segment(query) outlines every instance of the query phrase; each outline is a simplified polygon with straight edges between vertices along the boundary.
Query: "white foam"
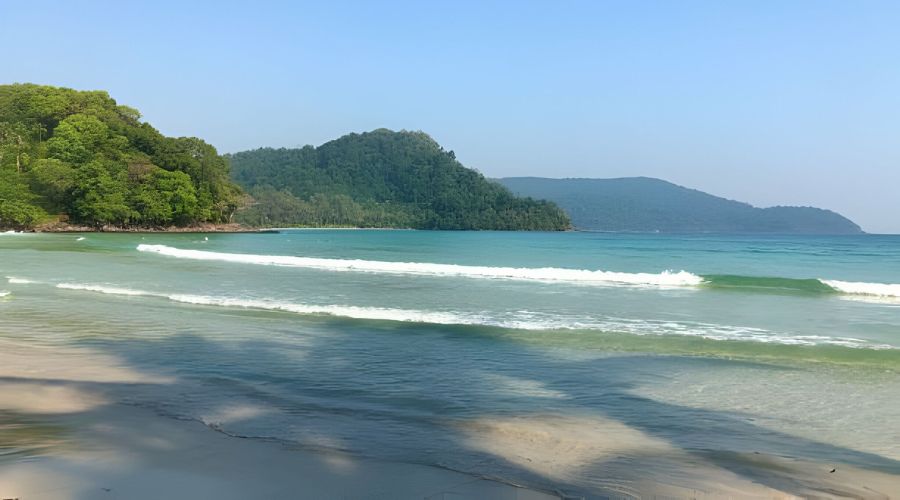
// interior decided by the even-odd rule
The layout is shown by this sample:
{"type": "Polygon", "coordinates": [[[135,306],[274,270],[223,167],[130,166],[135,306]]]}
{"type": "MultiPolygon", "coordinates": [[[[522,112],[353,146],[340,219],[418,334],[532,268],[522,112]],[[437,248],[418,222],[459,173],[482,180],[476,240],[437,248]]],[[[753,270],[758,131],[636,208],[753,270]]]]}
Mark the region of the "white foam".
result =
{"type": "Polygon", "coordinates": [[[0,291],[0,297],[4,297],[10,295],[10,292],[4,291],[0,291]]]}
{"type": "Polygon", "coordinates": [[[192,295],[173,294],[165,296],[170,300],[190,304],[281,311],[309,315],[325,315],[359,319],[379,320],[441,324],[452,325],[456,324],[465,325],[484,324],[484,320],[476,316],[462,315],[450,312],[437,312],[390,308],[349,306],[343,305],[314,305],[293,303],[266,299],[246,299],[192,295]]]}
{"type": "Polygon", "coordinates": [[[75,240],[77,241],[81,241],[85,240],[85,237],[79,237],[75,240]]]}
{"type": "Polygon", "coordinates": [[[563,282],[602,285],[622,285],[672,287],[695,286],[702,283],[702,278],[689,272],[631,273],[555,268],[522,268],[475,266],[411,262],[398,262],[268,255],[240,254],[181,249],[162,245],[139,244],[137,250],[178,258],[248,264],[284,266],[335,271],[455,277],[522,280],[548,282],[563,282]]]}
{"type": "Polygon", "coordinates": [[[7,276],[8,282],[8,283],[13,284],[31,284],[36,282],[27,279],[12,277],[7,276]]]}
{"type": "Polygon", "coordinates": [[[900,284],[871,283],[861,282],[851,282],[835,280],[819,280],[823,283],[840,292],[855,295],[863,295],[876,297],[900,299],[900,284]]]}
{"type": "Polygon", "coordinates": [[[90,291],[107,294],[118,295],[138,296],[147,295],[157,295],[150,292],[114,287],[99,285],[76,284],[68,283],[61,283],[56,285],[56,287],[61,289],[90,291]]]}
{"type": "Polygon", "coordinates": [[[356,319],[422,323],[446,325],[477,325],[522,330],[557,331],[573,330],[624,333],[636,335],[674,335],[699,337],[714,340],[735,340],[793,345],[835,345],[857,348],[880,349],[894,349],[891,345],[875,344],[862,339],[811,335],[788,335],[758,328],[720,325],[696,322],[681,322],[604,317],[600,318],[584,318],[523,311],[497,314],[447,311],[427,311],[408,309],[341,305],[320,305],[296,303],[264,298],[259,299],[185,294],[167,294],[101,285],[63,283],[56,286],[59,288],[129,296],[153,296],[176,302],[197,305],[287,312],[306,315],[323,315],[356,319]]]}

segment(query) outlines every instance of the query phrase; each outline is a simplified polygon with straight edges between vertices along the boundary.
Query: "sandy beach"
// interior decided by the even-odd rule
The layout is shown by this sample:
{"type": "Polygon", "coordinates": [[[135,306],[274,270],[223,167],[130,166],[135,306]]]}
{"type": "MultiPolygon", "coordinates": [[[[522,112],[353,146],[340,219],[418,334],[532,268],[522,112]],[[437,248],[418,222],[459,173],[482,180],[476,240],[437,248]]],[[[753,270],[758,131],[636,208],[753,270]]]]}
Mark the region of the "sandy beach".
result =
{"type": "Polygon", "coordinates": [[[43,500],[108,499],[244,499],[248,498],[373,499],[523,499],[544,500],[558,497],[432,467],[363,460],[336,453],[300,451],[275,443],[228,437],[197,422],[186,422],[158,417],[140,408],[109,407],[89,414],[43,419],[40,424],[67,433],[60,443],[47,442],[38,456],[0,465],[0,497],[43,500]]]}
{"type": "Polygon", "coordinates": [[[22,500],[260,498],[363,499],[479,499],[548,500],[556,496],[433,467],[362,459],[335,452],[300,450],[280,443],[230,437],[201,423],[163,417],[147,409],[111,402],[103,389],[105,384],[128,384],[165,383],[173,380],[133,371],[109,357],[80,350],[41,349],[6,344],[0,355],[0,498],[16,498],[22,500]],[[88,359],[95,362],[89,365],[81,363],[88,359]]]}
{"type": "MultiPolygon", "coordinates": [[[[564,497],[427,466],[368,460],[336,452],[294,448],[283,443],[229,436],[200,422],[168,418],[150,410],[114,401],[104,387],[115,385],[171,384],[174,391],[178,381],[167,375],[139,372],[110,355],[79,348],[36,347],[4,342],[0,357],[0,497],[24,500],[247,498],[377,499],[493,499],[540,500],[564,497]]],[[[547,419],[481,420],[460,431],[477,446],[561,482],[581,465],[604,457],[610,464],[598,479],[611,498],[665,497],[670,498],[888,498],[900,489],[900,477],[843,466],[832,473],[829,465],[751,453],[706,459],[651,438],[620,423],[583,419],[547,419]]],[[[241,409],[236,407],[229,418],[241,418],[241,409]]]]}

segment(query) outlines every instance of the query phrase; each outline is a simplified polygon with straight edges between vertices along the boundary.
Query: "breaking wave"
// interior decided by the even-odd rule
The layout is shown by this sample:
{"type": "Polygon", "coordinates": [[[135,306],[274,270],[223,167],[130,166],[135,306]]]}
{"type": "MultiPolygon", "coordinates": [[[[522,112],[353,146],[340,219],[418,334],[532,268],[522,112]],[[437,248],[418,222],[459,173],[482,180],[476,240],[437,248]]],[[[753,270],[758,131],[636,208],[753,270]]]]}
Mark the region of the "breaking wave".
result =
{"type": "Polygon", "coordinates": [[[894,349],[888,345],[875,344],[862,339],[811,335],[789,335],[758,328],[720,325],[700,322],[684,322],[603,317],[585,318],[524,311],[497,314],[448,311],[426,311],[409,309],[339,305],[323,305],[298,303],[278,300],[185,294],[166,294],[105,285],[61,283],[55,286],[62,289],[126,296],[145,296],[162,298],[179,303],[230,308],[287,312],[304,315],[328,316],[364,320],[405,322],[440,325],[463,325],[492,327],[519,330],[562,331],[569,330],[611,332],[645,336],[650,335],[658,336],[673,335],[704,338],[710,340],[745,341],[802,346],[818,346],[825,345],[872,349],[894,349]]]}
{"type": "Polygon", "coordinates": [[[698,275],[687,271],[652,273],[634,273],[547,267],[543,268],[525,268],[478,266],[411,262],[400,262],[273,255],[242,254],[183,249],[162,245],[139,244],[137,250],[176,258],[207,261],[216,261],[245,264],[281,266],[334,271],[426,276],[498,279],[569,283],[609,286],[678,287],[700,287],[722,289],[733,289],[759,292],[792,293],[815,295],[832,294],[843,294],[900,301],[900,284],[869,283],[819,279],[807,279],[729,275],[722,274],[698,275]]]}
{"type": "Polygon", "coordinates": [[[32,284],[36,282],[26,279],[7,276],[8,283],[11,284],[32,284]]]}
{"type": "Polygon", "coordinates": [[[163,245],[139,244],[137,251],[155,253],[176,258],[249,264],[282,266],[335,271],[431,276],[500,279],[609,285],[619,285],[676,287],[697,285],[702,282],[702,278],[685,271],[676,272],[666,271],[658,274],[613,272],[598,270],[584,270],[561,268],[524,268],[479,266],[410,262],[400,262],[266,255],[242,254],[180,249],[163,245]]]}
{"type": "Polygon", "coordinates": [[[890,303],[895,302],[900,303],[900,284],[893,284],[858,282],[852,282],[822,279],[805,279],[770,277],[760,277],[729,275],[705,275],[703,283],[705,287],[717,289],[730,289],[759,292],[788,293],[807,295],[835,295],[840,294],[862,300],[872,299],[872,301],[890,303]]]}
{"type": "Polygon", "coordinates": [[[891,284],[841,281],[835,280],[823,280],[822,282],[828,286],[842,293],[856,295],[863,295],[877,297],[900,299],[900,284],[891,284]]]}
{"type": "Polygon", "coordinates": [[[89,291],[107,294],[118,295],[138,296],[145,295],[158,295],[153,293],[123,288],[103,286],[99,285],[71,284],[73,283],[61,283],[56,285],[56,287],[61,289],[89,291]]]}

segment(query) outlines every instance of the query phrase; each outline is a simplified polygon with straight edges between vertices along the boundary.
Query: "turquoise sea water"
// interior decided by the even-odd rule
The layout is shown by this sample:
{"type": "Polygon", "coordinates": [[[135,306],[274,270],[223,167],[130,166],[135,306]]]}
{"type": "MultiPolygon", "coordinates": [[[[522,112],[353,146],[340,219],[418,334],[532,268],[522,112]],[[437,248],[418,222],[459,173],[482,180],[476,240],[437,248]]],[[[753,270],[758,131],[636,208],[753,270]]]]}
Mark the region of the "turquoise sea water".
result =
{"type": "Polygon", "coordinates": [[[694,456],[756,451],[900,473],[900,280],[900,236],[817,237],[621,235],[594,233],[535,233],[297,230],[273,234],[1,234],[0,246],[0,342],[86,347],[115,355],[137,368],[173,375],[175,384],[121,387],[121,402],[151,407],[167,415],[200,419],[236,435],[277,439],[307,447],[335,448],[373,457],[443,466],[511,481],[584,494],[622,489],[604,479],[635,456],[574,456],[565,441],[547,441],[547,428],[575,423],[584,440],[602,442],[610,421],[694,456]],[[553,471],[527,465],[528,442],[536,442],[534,452],[561,456],[553,471]],[[506,457],[511,432],[525,449],[506,457]]]}

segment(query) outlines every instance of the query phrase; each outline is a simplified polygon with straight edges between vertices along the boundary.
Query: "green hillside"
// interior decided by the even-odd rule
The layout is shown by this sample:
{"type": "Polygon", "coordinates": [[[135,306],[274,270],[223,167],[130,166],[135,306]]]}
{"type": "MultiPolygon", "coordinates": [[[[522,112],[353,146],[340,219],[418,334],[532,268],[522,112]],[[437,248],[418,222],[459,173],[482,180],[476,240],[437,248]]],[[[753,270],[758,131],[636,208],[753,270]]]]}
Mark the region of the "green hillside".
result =
{"type": "Polygon", "coordinates": [[[248,190],[257,202],[253,207],[238,214],[239,220],[250,225],[280,226],[331,226],[392,227],[430,229],[526,230],[561,230],[569,228],[569,219],[554,203],[513,196],[507,189],[460,164],[452,151],[446,151],[425,133],[379,129],[368,133],[347,135],[317,147],[308,146],[298,149],[276,149],[266,148],[234,154],[231,158],[233,179],[248,190]]]}
{"type": "Polygon", "coordinates": [[[227,162],[213,147],[197,138],[167,138],[141,119],[137,110],[118,104],[104,91],[83,91],[30,84],[0,85],[0,229],[26,229],[61,218],[79,224],[97,227],[110,225],[148,227],[227,221],[234,212],[242,195],[240,190],[229,178],[227,162]]]}
{"type": "Polygon", "coordinates": [[[607,231],[657,232],[785,233],[822,234],[853,234],[862,232],[859,226],[846,218],[832,211],[809,207],[785,207],[757,208],[748,204],[725,199],[657,179],[641,177],[612,179],[554,179],[530,177],[500,178],[501,183],[517,194],[554,201],[568,213],[576,229],[607,231]]]}

